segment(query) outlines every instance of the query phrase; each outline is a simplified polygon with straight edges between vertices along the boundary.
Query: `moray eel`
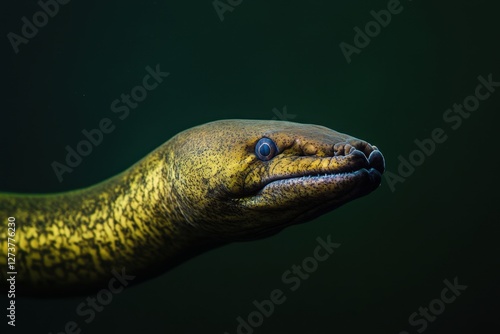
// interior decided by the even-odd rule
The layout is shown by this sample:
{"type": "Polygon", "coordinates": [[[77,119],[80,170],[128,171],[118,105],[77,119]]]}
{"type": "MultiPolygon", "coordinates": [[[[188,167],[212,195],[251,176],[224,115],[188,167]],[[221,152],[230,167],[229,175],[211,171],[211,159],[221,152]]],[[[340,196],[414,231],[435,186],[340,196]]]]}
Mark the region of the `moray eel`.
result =
{"type": "Polygon", "coordinates": [[[113,269],[137,276],[133,283],[153,277],[202,252],[231,242],[261,238],[274,234],[288,226],[305,222],[375,190],[380,184],[384,166],[384,158],[378,149],[366,142],[321,126],[279,121],[237,120],[221,120],[192,128],[178,134],[124,172],[101,183],[84,189],[54,194],[33,195],[0,193],[0,254],[1,282],[6,283],[8,217],[14,217],[16,230],[16,292],[30,296],[82,294],[107,286],[113,269]]]}

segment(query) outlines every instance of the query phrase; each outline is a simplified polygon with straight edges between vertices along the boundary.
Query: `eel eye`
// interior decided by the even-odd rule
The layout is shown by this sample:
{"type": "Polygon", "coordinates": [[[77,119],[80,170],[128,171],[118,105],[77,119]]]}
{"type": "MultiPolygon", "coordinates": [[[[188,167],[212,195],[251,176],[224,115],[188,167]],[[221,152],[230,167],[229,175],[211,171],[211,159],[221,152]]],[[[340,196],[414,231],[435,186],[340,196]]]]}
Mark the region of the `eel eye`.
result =
{"type": "Polygon", "coordinates": [[[262,137],[256,144],[255,149],[255,153],[258,158],[263,161],[267,161],[271,159],[276,155],[278,150],[275,143],[270,139],[265,137],[262,137]]]}

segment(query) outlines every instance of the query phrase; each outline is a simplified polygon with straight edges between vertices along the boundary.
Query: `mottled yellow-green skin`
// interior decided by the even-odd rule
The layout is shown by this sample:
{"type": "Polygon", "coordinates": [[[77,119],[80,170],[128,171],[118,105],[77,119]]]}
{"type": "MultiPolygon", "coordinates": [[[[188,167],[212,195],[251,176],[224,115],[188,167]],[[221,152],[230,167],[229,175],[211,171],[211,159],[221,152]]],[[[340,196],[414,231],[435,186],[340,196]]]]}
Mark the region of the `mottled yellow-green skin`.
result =
{"type": "Polygon", "coordinates": [[[35,294],[71,294],[105,286],[113,268],[125,268],[127,273],[138,276],[136,282],[152,277],[203,251],[233,241],[250,239],[270,235],[288,225],[304,222],[375,189],[380,181],[363,173],[340,173],[366,162],[356,155],[347,153],[353,146],[367,155],[376,149],[365,142],[320,126],[277,121],[225,120],[205,124],[182,132],[171,139],[126,171],[102,183],[80,190],[54,194],[38,195],[0,194],[0,256],[1,280],[5,283],[7,268],[7,217],[15,217],[16,229],[16,257],[17,285],[20,293],[35,294]],[[278,155],[269,161],[260,161],[254,152],[256,142],[263,137],[268,137],[278,145],[278,155]],[[303,175],[330,174],[339,173],[334,179],[313,178],[299,179],[303,175]],[[285,178],[290,180],[284,182],[269,182],[285,178]]]}

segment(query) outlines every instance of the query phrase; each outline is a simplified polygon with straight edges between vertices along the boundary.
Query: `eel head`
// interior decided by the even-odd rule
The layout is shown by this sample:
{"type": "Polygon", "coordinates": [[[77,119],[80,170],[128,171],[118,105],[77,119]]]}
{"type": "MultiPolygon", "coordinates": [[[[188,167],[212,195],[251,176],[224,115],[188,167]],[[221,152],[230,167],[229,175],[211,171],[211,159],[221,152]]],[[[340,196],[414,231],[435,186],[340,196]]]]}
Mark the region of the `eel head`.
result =
{"type": "Polygon", "coordinates": [[[290,225],[306,222],[338,207],[352,200],[368,194],[380,185],[385,166],[384,158],[378,149],[364,141],[322,126],[281,121],[237,120],[223,120],[206,124],[186,130],[165,144],[169,149],[169,178],[172,182],[171,191],[179,209],[188,223],[212,234],[217,238],[231,241],[253,239],[271,235],[290,225]]]}

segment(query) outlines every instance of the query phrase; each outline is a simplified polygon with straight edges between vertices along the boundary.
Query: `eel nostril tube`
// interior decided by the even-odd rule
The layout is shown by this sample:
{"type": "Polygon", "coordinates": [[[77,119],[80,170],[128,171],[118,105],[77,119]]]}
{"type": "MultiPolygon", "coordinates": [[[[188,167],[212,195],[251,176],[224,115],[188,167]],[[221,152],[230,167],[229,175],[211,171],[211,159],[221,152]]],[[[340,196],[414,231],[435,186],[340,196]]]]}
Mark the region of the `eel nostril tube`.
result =
{"type": "Polygon", "coordinates": [[[348,142],[338,143],[334,145],[334,156],[348,155],[354,152],[355,149],[361,152],[368,158],[370,154],[377,149],[366,142],[356,139],[348,142]]]}
{"type": "Polygon", "coordinates": [[[317,147],[310,143],[308,143],[304,145],[303,148],[302,148],[305,155],[313,155],[317,153],[317,147]]]}
{"type": "Polygon", "coordinates": [[[377,150],[373,150],[370,154],[368,158],[369,163],[371,167],[377,169],[380,173],[384,173],[385,169],[385,160],[381,152],[377,150]]]}
{"type": "Polygon", "coordinates": [[[368,158],[373,151],[375,149],[368,143],[364,141],[356,139],[356,140],[351,141],[350,144],[356,148],[358,150],[362,152],[367,156],[368,158]]]}

